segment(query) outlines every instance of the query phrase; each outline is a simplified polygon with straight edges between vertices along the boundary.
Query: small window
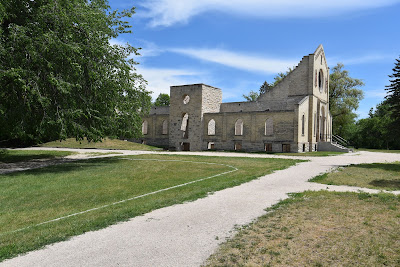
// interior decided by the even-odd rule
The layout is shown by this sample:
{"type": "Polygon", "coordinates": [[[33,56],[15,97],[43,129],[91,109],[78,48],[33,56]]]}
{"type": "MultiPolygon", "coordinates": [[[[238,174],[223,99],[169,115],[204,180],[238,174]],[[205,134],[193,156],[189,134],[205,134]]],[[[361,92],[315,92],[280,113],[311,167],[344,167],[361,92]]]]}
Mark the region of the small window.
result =
{"type": "Polygon", "coordinates": [[[142,133],[143,135],[147,135],[148,133],[148,123],[145,119],[145,121],[143,121],[142,126],[142,133]]]}
{"type": "Polygon", "coordinates": [[[209,136],[214,135],[215,135],[215,120],[213,119],[211,119],[208,124],[208,134],[209,136]]]}
{"type": "Polygon", "coordinates": [[[304,137],[305,133],[305,116],[303,113],[302,118],[302,134],[304,137]]]}
{"type": "Polygon", "coordinates": [[[282,144],[282,152],[287,153],[287,152],[291,152],[290,149],[290,144],[282,144]]]}
{"type": "Polygon", "coordinates": [[[265,123],[265,135],[270,136],[268,135],[273,135],[273,122],[272,118],[270,118],[266,120],[265,123]]]}
{"type": "Polygon", "coordinates": [[[235,134],[236,136],[240,136],[243,135],[243,123],[242,119],[238,119],[235,124],[235,134]]]}
{"type": "Polygon", "coordinates": [[[234,150],[237,151],[243,150],[242,149],[242,144],[238,142],[236,142],[234,146],[234,150]]]}
{"type": "Polygon", "coordinates": [[[265,143],[264,146],[265,151],[268,152],[272,152],[272,143],[265,143]]]}
{"type": "Polygon", "coordinates": [[[189,95],[185,94],[185,96],[184,94],[182,98],[183,104],[185,104],[185,105],[189,103],[190,99],[189,95]]]}
{"type": "Polygon", "coordinates": [[[209,149],[207,150],[214,150],[215,148],[215,143],[213,142],[208,142],[207,148],[209,149]]]}
{"type": "Polygon", "coordinates": [[[303,152],[305,152],[306,148],[306,144],[303,144],[302,151],[303,152]]]}

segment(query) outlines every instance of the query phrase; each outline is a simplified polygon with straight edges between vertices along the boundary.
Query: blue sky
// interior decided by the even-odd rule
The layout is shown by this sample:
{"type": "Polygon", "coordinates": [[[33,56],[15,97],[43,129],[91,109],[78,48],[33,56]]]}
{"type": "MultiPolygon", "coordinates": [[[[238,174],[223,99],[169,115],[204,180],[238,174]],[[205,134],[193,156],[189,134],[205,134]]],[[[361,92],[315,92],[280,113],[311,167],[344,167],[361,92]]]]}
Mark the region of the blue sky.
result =
{"type": "Polygon", "coordinates": [[[385,93],[384,86],[389,84],[389,78],[396,58],[400,57],[400,0],[273,0],[142,0],[138,1],[122,0],[110,0],[111,8],[120,10],[136,6],[136,14],[129,20],[133,26],[133,34],[122,35],[112,43],[129,43],[136,47],[141,47],[141,56],[134,59],[140,63],[136,68],[148,82],[148,90],[152,90],[154,99],[160,93],[169,93],[169,86],[194,83],[203,83],[223,89],[223,102],[244,101],[242,95],[252,90],[257,91],[264,81],[272,82],[277,73],[284,72],[290,67],[296,66],[303,56],[313,53],[319,44],[323,44],[329,66],[333,67],[341,61],[352,77],[362,79],[365,84],[363,88],[365,95],[357,112],[360,118],[367,117],[369,110],[384,99],[385,93]]]}

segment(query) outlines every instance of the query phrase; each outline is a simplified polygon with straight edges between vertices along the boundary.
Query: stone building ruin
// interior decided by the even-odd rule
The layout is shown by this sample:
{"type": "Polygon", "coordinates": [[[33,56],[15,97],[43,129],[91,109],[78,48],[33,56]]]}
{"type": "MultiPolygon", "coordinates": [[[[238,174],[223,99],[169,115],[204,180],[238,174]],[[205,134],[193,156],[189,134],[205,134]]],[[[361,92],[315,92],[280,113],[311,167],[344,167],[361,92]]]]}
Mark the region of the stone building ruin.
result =
{"type": "Polygon", "coordinates": [[[224,150],[287,152],[302,152],[322,150],[336,150],[331,143],[332,123],[331,115],[329,111],[329,70],[322,44],[314,53],[303,57],[297,67],[275,86],[259,96],[255,102],[240,102],[222,103],[222,91],[217,88],[203,84],[195,84],[170,87],[170,107],[153,107],[147,117],[143,118],[142,132],[144,137],[138,141],[151,145],[159,146],[179,151],[224,150]]]}

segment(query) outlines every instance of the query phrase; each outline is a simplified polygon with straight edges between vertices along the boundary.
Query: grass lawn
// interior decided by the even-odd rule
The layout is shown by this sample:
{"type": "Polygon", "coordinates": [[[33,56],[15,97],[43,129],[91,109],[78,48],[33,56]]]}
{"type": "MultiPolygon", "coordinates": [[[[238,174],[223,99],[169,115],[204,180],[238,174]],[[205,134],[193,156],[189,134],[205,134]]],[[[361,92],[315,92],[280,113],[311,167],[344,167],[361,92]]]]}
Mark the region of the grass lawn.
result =
{"type": "Polygon", "coordinates": [[[11,163],[27,161],[41,159],[52,159],[60,157],[64,157],[70,155],[75,154],[74,152],[58,151],[44,151],[24,150],[4,150],[0,151],[0,162],[5,163],[11,163]]]}
{"type": "Polygon", "coordinates": [[[271,211],[247,227],[242,228],[236,236],[221,245],[217,252],[208,259],[207,266],[400,266],[400,197],[387,194],[370,195],[365,193],[332,193],[324,191],[317,192],[307,192],[296,194],[273,207],[271,211]]]}
{"type": "Polygon", "coordinates": [[[137,156],[94,159],[68,163],[22,172],[0,175],[0,261],[15,256],[20,253],[36,249],[48,244],[66,239],[71,236],[78,235],[88,231],[103,228],[111,224],[143,214],[155,209],[207,196],[208,193],[241,184],[276,170],[283,169],[296,164],[300,160],[274,159],[236,158],[166,155],[141,155],[137,156]],[[41,223],[61,217],[99,207],[173,186],[220,174],[234,170],[235,167],[239,170],[206,180],[113,205],[45,224],[41,223]]]}
{"type": "Polygon", "coordinates": [[[311,182],[315,182],[332,185],[346,185],[369,188],[387,190],[400,190],[400,162],[395,162],[393,163],[380,163],[366,164],[352,165],[341,168],[333,172],[324,174],[316,177],[310,180],[311,182]]]}
{"type": "Polygon", "coordinates": [[[73,138],[69,138],[63,141],[55,141],[42,144],[39,146],[46,147],[71,148],[86,148],[109,149],[132,150],[143,150],[147,151],[158,150],[162,150],[162,148],[155,147],[136,143],[132,142],[115,139],[106,138],[101,142],[89,142],[86,140],[80,141],[80,142],[73,138]]]}

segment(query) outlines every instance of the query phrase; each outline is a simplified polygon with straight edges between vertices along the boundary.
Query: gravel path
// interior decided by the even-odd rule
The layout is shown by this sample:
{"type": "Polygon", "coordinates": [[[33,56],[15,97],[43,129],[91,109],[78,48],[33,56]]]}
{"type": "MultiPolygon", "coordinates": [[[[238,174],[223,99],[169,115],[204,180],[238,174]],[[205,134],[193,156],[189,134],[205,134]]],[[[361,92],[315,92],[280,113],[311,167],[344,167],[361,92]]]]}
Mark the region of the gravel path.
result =
{"type": "MultiPolygon", "coordinates": [[[[366,189],[344,186],[330,186],[307,182],[308,179],[337,167],[352,164],[400,161],[400,154],[361,152],[329,157],[309,157],[310,162],[305,162],[260,178],[233,188],[229,188],[215,193],[205,198],[183,204],[163,208],[101,230],[86,233],[66,241],[47,246],[43,249],[32,252],[1,263],[2,266],[200,266],[225,239],[234,233],[235,226],[247,224],[265,213],[264,209],[287,197],[287,193],[307,190],[356,191],[360,190],[373,193],[379,190],[366,189]]],[[[224,156],[243,157],[279,157],[272,155],[207,152],[190,152],[182,153],[176,152],[171,154],[224,156]]],[[[126,154],[152,154],[156,152],[130,151],[117,151],[126,154]]],[[[279,158],[288,158],[283,156],[279,158]]]]}

